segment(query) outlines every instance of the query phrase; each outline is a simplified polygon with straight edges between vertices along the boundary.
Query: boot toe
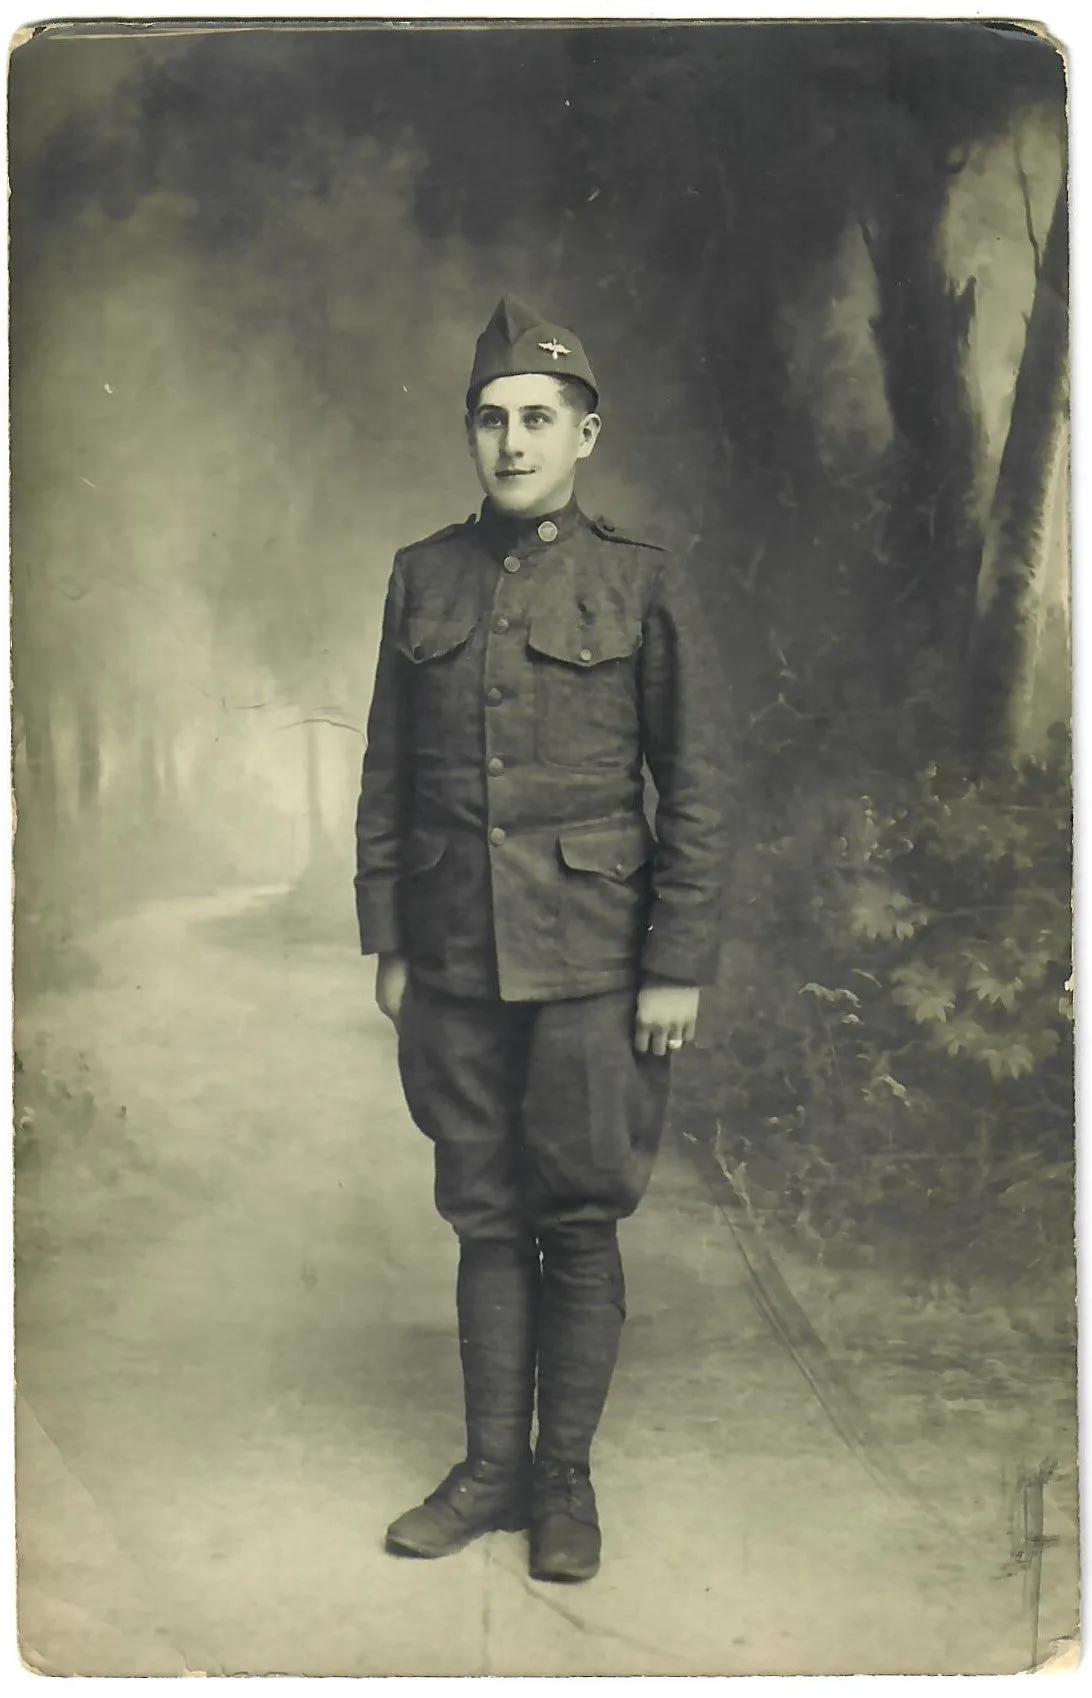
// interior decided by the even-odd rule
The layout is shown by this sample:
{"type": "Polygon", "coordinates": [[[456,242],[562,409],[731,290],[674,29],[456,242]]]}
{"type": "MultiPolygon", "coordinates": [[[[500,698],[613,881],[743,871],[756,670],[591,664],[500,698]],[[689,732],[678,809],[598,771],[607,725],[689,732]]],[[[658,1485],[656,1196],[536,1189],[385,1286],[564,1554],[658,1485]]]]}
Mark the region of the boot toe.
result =
{"type": "Polygon", "coordinates": [[[509,1473],[478,1468],[477,1474],[465,1465],[458,1466],[426,1501],[401,1515],[386,1530],[386,1549],[394,1555],[436,1559],[459,1551],[476,1538],[491,1531],[519,1531],[528,1525],[528,1496],[527,1475],[523,1470],[509,1473]]]}
{"type": "Polygon", "coordinates": [[[533,1528],[530,1568],[531,1577],[536,1580],[563,1583],[577,1583],[589,1580],[597,1574],[600,1566],[601,1540],[596,1528],[574,1521],[566,1515],[560,1514],[546,1517],[533,1528]]]}
{"type": "Polygon", "coordinates": [[[438,1557],[450,1553],[466,1542],[465,1529],[461,1528],[449,1510],[445,1515],[439,1505],[420,1505],[398,1517],[388,1528],[386,1536],[386,1549],[395,1554],[424,1558],[438,1557]]]}

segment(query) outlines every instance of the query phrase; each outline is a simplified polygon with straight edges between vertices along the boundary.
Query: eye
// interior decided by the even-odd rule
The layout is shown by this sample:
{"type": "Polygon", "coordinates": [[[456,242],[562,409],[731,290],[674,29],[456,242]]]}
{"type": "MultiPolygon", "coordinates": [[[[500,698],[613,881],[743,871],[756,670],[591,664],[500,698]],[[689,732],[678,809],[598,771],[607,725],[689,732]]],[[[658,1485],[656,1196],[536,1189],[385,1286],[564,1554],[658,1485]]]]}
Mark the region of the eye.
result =
{"type": "Polygon", "coordinates": [[[551,415],[546,412],[537,412],[528,414],[525,421],[529,428],[536,429],[546,426],[551,422],[551,415]]]}

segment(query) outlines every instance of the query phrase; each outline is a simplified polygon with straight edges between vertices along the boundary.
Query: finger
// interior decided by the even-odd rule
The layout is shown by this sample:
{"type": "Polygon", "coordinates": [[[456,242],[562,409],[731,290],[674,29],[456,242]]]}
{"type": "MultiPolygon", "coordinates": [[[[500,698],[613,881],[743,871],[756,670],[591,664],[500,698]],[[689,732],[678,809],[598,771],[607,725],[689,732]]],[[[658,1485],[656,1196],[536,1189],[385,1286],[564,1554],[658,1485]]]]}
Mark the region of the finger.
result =
{"type": "Polygon", "coordinates": [[[692,1020],[687,1022],[683,1029],[682,1034],[684,1042],[691,1042],[695,1041],[696,1035],[696,1020],[692,1020]]]}
{"type": "Polygon", "coordinates": [[[653,1054],[659,1057],[665,1056],[667,1052],[667,1040],[664,1028],[660,1027],[655,1029],[652,1041],[652,1050],[653,1054]]]}
{"type": "Polygon", "coordinates": [[[640,1054],[647,1053],[651,1034],[648,1027],[642,1023],[638,1023],[635,1029],[634,1044],[635,1051],[640,1054]]]}

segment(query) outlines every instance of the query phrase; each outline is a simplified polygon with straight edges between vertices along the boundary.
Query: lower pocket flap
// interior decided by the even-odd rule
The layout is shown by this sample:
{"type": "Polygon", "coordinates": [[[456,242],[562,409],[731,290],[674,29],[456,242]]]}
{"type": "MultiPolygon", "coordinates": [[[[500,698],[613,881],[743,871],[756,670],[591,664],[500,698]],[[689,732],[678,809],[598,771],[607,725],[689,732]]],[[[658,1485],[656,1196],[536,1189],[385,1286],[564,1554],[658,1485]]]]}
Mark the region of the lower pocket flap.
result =
{"type": "Polygon", "coordinates": [[[403,863],[405,871],[411,874],[425,872],[437,865],[447,849],[447,837],[440,833],[420,830],[412,831],[404,844],[403,863]]]}
{"type": "Polygon", "coordinates": [[[575,871],[595,873],[611,879],[620,880],[630,877],[651,859],[655,842],[647,824],[642,820],[610,824],[592,828],[581,828],[563,832],[558,836],[558,846],[565,865],[575,871]]]}

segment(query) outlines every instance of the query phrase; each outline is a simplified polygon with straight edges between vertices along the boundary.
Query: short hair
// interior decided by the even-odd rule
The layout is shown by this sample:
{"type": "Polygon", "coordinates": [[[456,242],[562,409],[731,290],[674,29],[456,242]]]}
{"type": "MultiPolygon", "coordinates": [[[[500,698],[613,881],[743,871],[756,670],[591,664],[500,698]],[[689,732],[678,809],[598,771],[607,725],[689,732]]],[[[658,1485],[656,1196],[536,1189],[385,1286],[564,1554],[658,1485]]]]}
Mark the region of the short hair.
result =
{"type": "MultiPolygon", "coordinates": [[[[541,375],[550,376],[558,388],[563,405],[581,419],[597,409],[597,397],[583,379],[566,375],[547,373],[541,375]]],[[[468,394],[466,409],[468,419],[473,416],[484,383],[468,394]]]]}
{"type": "Polygon", "coordinates": [[[597,399],[587,384],[580,378],[570,376],[558,377],[554,378],[559,387],[564,404],[580,418],[596,410],[597,399]]]}

